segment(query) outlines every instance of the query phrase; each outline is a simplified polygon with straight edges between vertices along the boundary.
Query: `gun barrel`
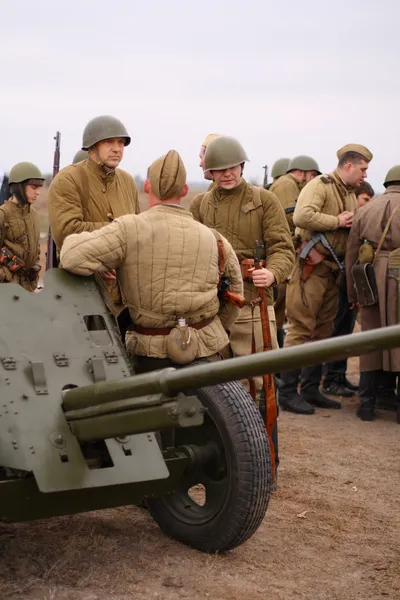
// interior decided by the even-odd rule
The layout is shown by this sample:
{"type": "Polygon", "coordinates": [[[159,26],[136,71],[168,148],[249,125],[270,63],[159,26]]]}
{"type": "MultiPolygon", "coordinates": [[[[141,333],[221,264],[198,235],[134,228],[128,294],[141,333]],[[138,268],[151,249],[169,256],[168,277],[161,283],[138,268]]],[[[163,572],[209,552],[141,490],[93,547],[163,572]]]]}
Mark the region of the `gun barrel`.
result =
{"type": "Polygon", "coordinates": [[[161,401],[155,401],[154,396],[135,403],[135,399],[129,401],[125,401],[125,411],[122,402],[118,407],[112,402],[107,405],[66,412],[65,416],[70,425],[72,433],[81,441],[100,440],[155,431],[202,425],[204,417],[201,403],[196,397],[187,397],[182,395],[175,399],[165,398],[161,401]]]}
{"type": "Polygon", "coordinates": [[[169,368],[154,372],[146,373],[115,381],[107,381],[71,389],[64,392],[63,405],[65,410],[73,410],[131,398],[160,393],[172,397],[182,391],[224,383],[228,381],[257,376],[323,363],[328,360],[339,359],[365,354],[373,351],[392,348],[400,346],[400,325],[396,325],[348,336],[344,336],[279,350],[264,352],[253,355],[193,366],[182,369],[169,368]]]}

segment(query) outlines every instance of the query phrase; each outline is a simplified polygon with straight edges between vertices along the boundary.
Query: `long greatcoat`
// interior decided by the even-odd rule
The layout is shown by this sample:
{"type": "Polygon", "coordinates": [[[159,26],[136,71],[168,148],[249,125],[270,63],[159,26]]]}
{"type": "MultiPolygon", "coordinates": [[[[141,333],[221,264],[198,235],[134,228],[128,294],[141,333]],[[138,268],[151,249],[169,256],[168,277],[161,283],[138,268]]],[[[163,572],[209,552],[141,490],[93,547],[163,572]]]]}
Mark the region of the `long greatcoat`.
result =
{"type": "MultiPolygon", "coordinates": [[[[356,302],[357,298],[351,273],[352,266],[357,262],[359,249],[365,240],[371,241],[376,250],[387,222],[394,209],[400,205],[400,185],[394,185],[389,187],[383,195],[367,204],[356,213],[348,240],[346,256],[346,265],[349,302],[356,302]]],[[[389,253],[400,247],[400,208],[394,216],[382,247],[381,251],[376,257],[374,267],[377,284],[379,299],[378,305],[360,308],[360,318],[362,331],[365,331],[396,324],[397,321],[398,284],[396,280],[387,276],[389,253]]],[[[400,372],[400,348],[390,350],[378,351],[360,357],[360,371],[366,371],[382,370],[394,372],[400,372]]]]}

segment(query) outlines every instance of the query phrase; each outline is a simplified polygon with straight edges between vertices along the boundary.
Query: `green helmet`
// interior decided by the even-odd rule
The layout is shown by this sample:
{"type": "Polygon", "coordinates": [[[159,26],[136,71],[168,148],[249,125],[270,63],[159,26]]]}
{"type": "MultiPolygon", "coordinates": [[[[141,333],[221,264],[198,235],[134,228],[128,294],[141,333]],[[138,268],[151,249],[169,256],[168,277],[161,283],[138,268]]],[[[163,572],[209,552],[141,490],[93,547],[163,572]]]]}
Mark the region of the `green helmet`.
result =
{"type": "Polygon", "coordinates": [[[85,150],[79,150],[75,155],[73,159],[72,164],[75,164],[82,161],[87,159],[88,157],[88,152],[85,150]]]}
{"type": "Polygon", "coordinates": [[[312,157],[304,155],[300,155],[293,158],[288,165],[287,172],[294,170],[309,171],[317,171],[320,175],[321,172],[317,163],[312,157]]]}
{"type": "Polygon", "coordinates": [[[205,153],[205,171],[214,170],[221,170],[230,168],[249,161],[246,152],[242,146],[235,138],[227,136],[219,136],[210,142],[205,153]]]}
{"type": "Polygon", "coordinates": [[[271,177],[275,179],[283,175],[287,172],[290,161],[290,159],[288,158],[281,158],[274,162],[274,163],[271,170],[271,177]]]}
{"type": "Polygon", "coordinates": [[[38,167],[32,163],[28,162],[20,162],[13,166],[10,172],[9,177],[9,184],[17,183],[21,183],[31,179],[44,180],[45,178],[38,167]]]}
{"type": "Polygon", "coordinates": [[[391,183],[400,181],[400,165],[394,165],[388,172],[385,179],[384,183],[385,189],[391,183]]]}
{"type": "Polygon", "coordinates": [[[124,138],[124,146],[130,145],[131,139],[123,123],[117,118],[110,116],[100,116],[89,121],[84,130],[83,135],[82,150],[87,150],[98,142],[112,138],[124,138]]]}

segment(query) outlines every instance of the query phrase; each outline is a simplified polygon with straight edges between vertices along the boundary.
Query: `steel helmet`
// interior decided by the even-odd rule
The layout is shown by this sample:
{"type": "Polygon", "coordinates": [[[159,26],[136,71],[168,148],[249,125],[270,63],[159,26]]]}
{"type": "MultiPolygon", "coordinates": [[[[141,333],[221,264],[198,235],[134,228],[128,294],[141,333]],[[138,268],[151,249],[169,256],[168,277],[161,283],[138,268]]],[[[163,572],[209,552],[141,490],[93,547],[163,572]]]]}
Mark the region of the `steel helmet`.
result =
{"type": "Polygon", "coordinates": [[[249,161],[246,153],[243,147],[235,138],[227,136],[219,136],[210,142],[206,150],[205,157],[205,171],[212,170],[221,170],[230,168],[249,161]]]}
{"type": "Polygon", "coordinates": [[[117,118],[110,116],[100,116],[89,121],[84,130],[83,135],[82,150],[87,150],[98,142],[112,138],[124,138],[124,146],[130,145],[131,139],[123,123],[117,118]]]}

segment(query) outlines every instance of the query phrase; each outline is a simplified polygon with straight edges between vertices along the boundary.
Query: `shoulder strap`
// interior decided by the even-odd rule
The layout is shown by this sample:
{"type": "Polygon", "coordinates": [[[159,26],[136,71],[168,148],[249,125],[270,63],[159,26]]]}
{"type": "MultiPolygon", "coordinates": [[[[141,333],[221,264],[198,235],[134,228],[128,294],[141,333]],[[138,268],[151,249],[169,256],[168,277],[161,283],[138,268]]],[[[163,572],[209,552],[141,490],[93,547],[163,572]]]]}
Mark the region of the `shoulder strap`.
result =
{"type": "Polygon", "coordinates": [[[221,280],[225,270],[225,250],[223,240],[221,235],[217,230],[213,229],[211,229],[211,230],[215,237],[217,242],[218,252],[218,263],[219,279],[221,280]]]}
{"type": "Polygon", "coordinates": [[[387,234],[394,216],[399,208],[400,208],[399,204],[393,211],[389,218],[387,223],[384,229],[378,245],[375,253],[375,257],[373,263],[374,264],[375,264],[376,258],[379,253],[381,250],[387,234]]]}

